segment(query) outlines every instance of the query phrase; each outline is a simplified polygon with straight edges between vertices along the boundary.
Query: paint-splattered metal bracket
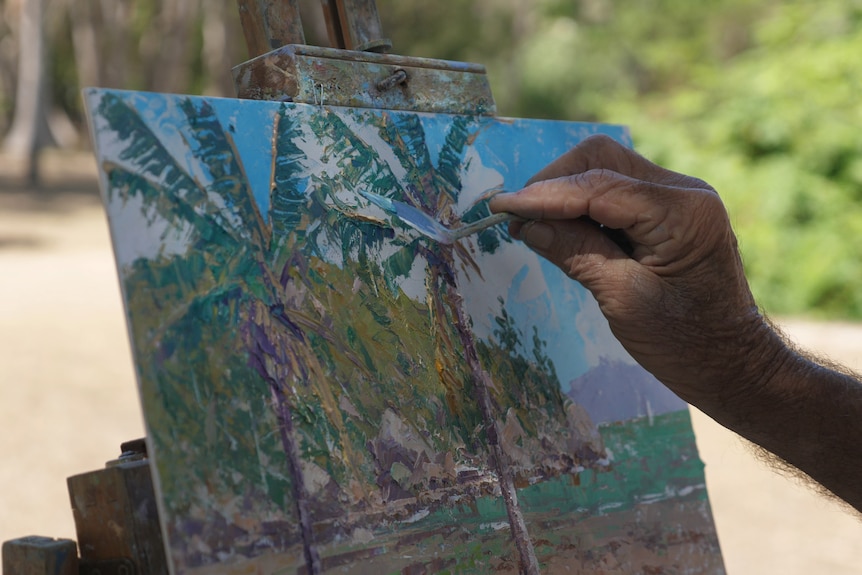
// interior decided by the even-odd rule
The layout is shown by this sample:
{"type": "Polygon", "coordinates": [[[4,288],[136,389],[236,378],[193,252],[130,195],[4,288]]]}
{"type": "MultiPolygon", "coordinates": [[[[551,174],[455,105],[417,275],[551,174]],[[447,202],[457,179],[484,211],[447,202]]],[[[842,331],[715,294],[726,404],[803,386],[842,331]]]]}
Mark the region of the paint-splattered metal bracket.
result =
{"type": "Polygon", "coordinates": [[[484,65],[387,54],[391,43],[383,37],[374,0],[328,0],[323,2],[331,48],[306,45],[299,16],[298,0],[238,0],[251,60],[232,69],[238,98],[298,102],[306,104],[494,116],[496,109],[484,65]]]}

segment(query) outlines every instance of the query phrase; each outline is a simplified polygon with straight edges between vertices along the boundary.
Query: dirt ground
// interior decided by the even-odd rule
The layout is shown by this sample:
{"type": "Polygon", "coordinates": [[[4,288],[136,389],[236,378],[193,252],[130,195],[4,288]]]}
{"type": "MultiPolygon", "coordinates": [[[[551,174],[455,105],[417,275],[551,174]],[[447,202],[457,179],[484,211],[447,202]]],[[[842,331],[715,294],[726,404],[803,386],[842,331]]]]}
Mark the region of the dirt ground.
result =
{"type": "MultiPolygon", "coordinates": [[[[120,298],[105,218],[96,192],[94,160],[86,155],[51,154],[44,159],[47,174],[44,189],[26,192],[16,182],[20,167],[8,157],[0,156],[0,541],[33,534],[75,539],[74,528],[65,482],[67,476],[96,469],[118,455],[120,442],[144,435],[120,298]]],[[[797,483],[775,473],[755,458],[739,439],[698,412],[692,412],[695,430],[706,469],[708,488],[727,570],[732,575],[781,573],[785,575],[818,573],[845,574],[860,572],[858,551],[862,540],[862,520],[797,483]]],[[[792,340],[862,372],[862,325],[787,320],[781,322],[792,340]]]]}

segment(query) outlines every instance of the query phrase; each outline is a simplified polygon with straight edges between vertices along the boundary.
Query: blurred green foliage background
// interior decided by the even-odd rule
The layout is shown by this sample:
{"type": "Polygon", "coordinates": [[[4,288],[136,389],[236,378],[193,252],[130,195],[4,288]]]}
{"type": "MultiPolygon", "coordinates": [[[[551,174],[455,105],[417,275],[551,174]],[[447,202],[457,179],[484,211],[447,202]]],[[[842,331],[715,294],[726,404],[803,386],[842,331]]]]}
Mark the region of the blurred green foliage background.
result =
{"type": "MultiPolygon", "coordinates": [[[[393,53],[478,62],[487,66],[500,115],[611,122],[630,126],[637,150],[658,164],[702,178],[715,186],[726,203],[739,236],[749,278],[759,302],[771,314],[862,319],[862,0],[707,0],[436,0],[377,0],[384,31],[393,41],[393,53]]],[[[53,102],[82,130],[80,86],[91,85],[231,96],[230,67],[247,59],[235,3],[229,0],[47,0],[53,102]]],[[[14,109],[16,7],[24,0],[0,0],[0,132],[7,131],[14,109]]],[[[317,2],[302,2],[308,43],[327,45],[317,2]]]]}

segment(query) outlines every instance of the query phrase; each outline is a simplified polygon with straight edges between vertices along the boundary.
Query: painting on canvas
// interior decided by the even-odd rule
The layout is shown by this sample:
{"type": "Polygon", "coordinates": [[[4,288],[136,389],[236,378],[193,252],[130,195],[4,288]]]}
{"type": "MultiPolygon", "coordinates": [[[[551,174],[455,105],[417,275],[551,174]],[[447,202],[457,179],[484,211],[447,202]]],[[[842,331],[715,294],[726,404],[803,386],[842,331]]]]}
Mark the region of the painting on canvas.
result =
{"type": "Polygon", "coordinates": [[[129,328],[150,448],[160,515],[174,573],[594,573],[723,573],[723,566],[686,406],[634,363],[612,336],[590,294],[496,226],[451,245],[435,244],[368,203],[362,191],[401,200],[449,225],[489,215],[485,200],[494,190],[515,190],[542,167],[586,136],[601,132],[628,144],[627,132],[618,126],[357,109],[97,90],[90,90],[87,101],[129,328]]]}

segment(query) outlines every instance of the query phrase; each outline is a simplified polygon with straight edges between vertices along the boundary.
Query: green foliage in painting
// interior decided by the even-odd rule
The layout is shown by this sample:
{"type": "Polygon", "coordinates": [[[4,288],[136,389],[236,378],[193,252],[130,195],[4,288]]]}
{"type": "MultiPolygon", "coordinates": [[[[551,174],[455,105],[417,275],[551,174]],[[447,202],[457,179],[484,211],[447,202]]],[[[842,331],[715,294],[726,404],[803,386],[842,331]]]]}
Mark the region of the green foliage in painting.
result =
{"type": "Polygon", "coordinates": [[[560,391],[561,385],[552,362],[544,351],[546,343],[541,340],[535,327],[530,343],[533,348],[528,352],[526,337],[518,328],[514,320],[505,308],[505,302],[499,297],[500,312],[494,319],[497,326],[493,331],[493,344],[480,343],[479,348],[484,365],[492,366],[493,373],[501,380],[509,383],[502,392],[506,394],[499,402],[514,408],[520,424],[534,434],[544,418],[551,420],[555,418],[565,419],[565,407],[567,403],[560,391]]]}
{"type": "MultiPolygon", "coordinates": [[[[219,355],[212,359],[210,350],[232,346],[237,328],[249,323],[250,306],[266,297],[261,286],[249,285],[250,268],[261,261],[268,244],[268,232],[254,206],[232,146],[205,103],[195,110],[188,101],[183,104],[195,137],[190,141],[210,154],[207,165],[214,179],[213,189],[206,190],[182,168],[132,107],[110,92],[102,97],[98,112],[126,145],[120,156],[129,166],[106,166],[109,197],[126,202],[138,199],[151,224],[158,218],[190,234],[190,247],[184,253],[136,260],[130,269],[123,270],[141,379],[156,384],[144,387],[143,402],[152,417],[153,441],[162,452],[206,453],[211,451],[261,453],[280,451],[272,407],[260,401],[260,392],[239,388],[235,395],[229,381],[253,379],[252,367],[244,356],[219,355]],[[232,425],[243,425],[244,417],[251,433],[238,437],[228,432],[232,425]],[[217,196],[227,209],[222,211],[212,203],[217,196]],[[227,422],[219,415],[223,410],[231,416],[227,422]]],[[[163,489],[190,494],[185,500],[215,510],[232,504],[228,501],[211,501],[205,482],[221,482],[232,489],[215,490],[224,493],[245,493],[245,505],[255,508],[261,521],[278,516],[288,525],[295,523],[280,510],[289,508],[295,475],[283,472],[284,464],[269,469],[261,460],[243,459],[249,467],[214,469],[203,457],[190,463],[186,473],[164,473],[163,489]],[[261,476],[262,482],[245,484],[244,478],[261,476]]],[[[218,526],[228,519],[207,515],[197,518],[202,526],[218,526]]],[[[298,537],[295,529],[287,528],[283,533],[298,537]]]]}
{"type": "Polygon", "coordinates": [[[493,489],[501,445],[508,455],[506,472],[525,484],[572,472],[599,459],[602,445],[584,443],[555,373],[536,332],[529,341],[515,327],[502,299],[494,341],[476,341],[455,283],[460,269],[479,274],[468,247],[436,245],[415,236],[393,236],[385,227],[348,216],[348,195],[368,189],[414,203],[442,218],[455,219],[467,146],[483,120],[459,116],[451,123],[435,166],[426,147],[424,129],[417,115],[354,111],[356,124],[372,130],[390,149],[406,176],[396,177],[387,161],[338,114],[320,109],[304,124],[283,104],[273,118],[269,212],[261,213],[230,130],[225,130],[211,104],[201,99],[178,99],[186,124],[179,129],[195,166],[182,166],[128,101],[107,92],[99,104],[100,117],[121,142],[120,165],[105,165],[109,201],[140,209],[152,229],[162,230],[160,253],[136,259],[122,273],[145,402],[158,461],[185,461],[185,469],[161,469],[161,488],[185,524],[169,526],[178,533],[201,529],[209,542],[242,541],[223,530],[237,522],[223,510],[241,508],[248,518],[244,524],[252,555],[254,534],[276,528],[283,548],[312,540],[329,541],[348,536],[354,528],[400,517],[428,498],[442,506],[450,495],[464,501],[493,489]],[[308,172],[298,140],[313,138],[335,170],[308,172]],[[414,301],[398,285],[418,270],[426,272],[427,299],[414,301]],[[464,468],[476,471],[465,479],[459,475],[464,468]]]}

